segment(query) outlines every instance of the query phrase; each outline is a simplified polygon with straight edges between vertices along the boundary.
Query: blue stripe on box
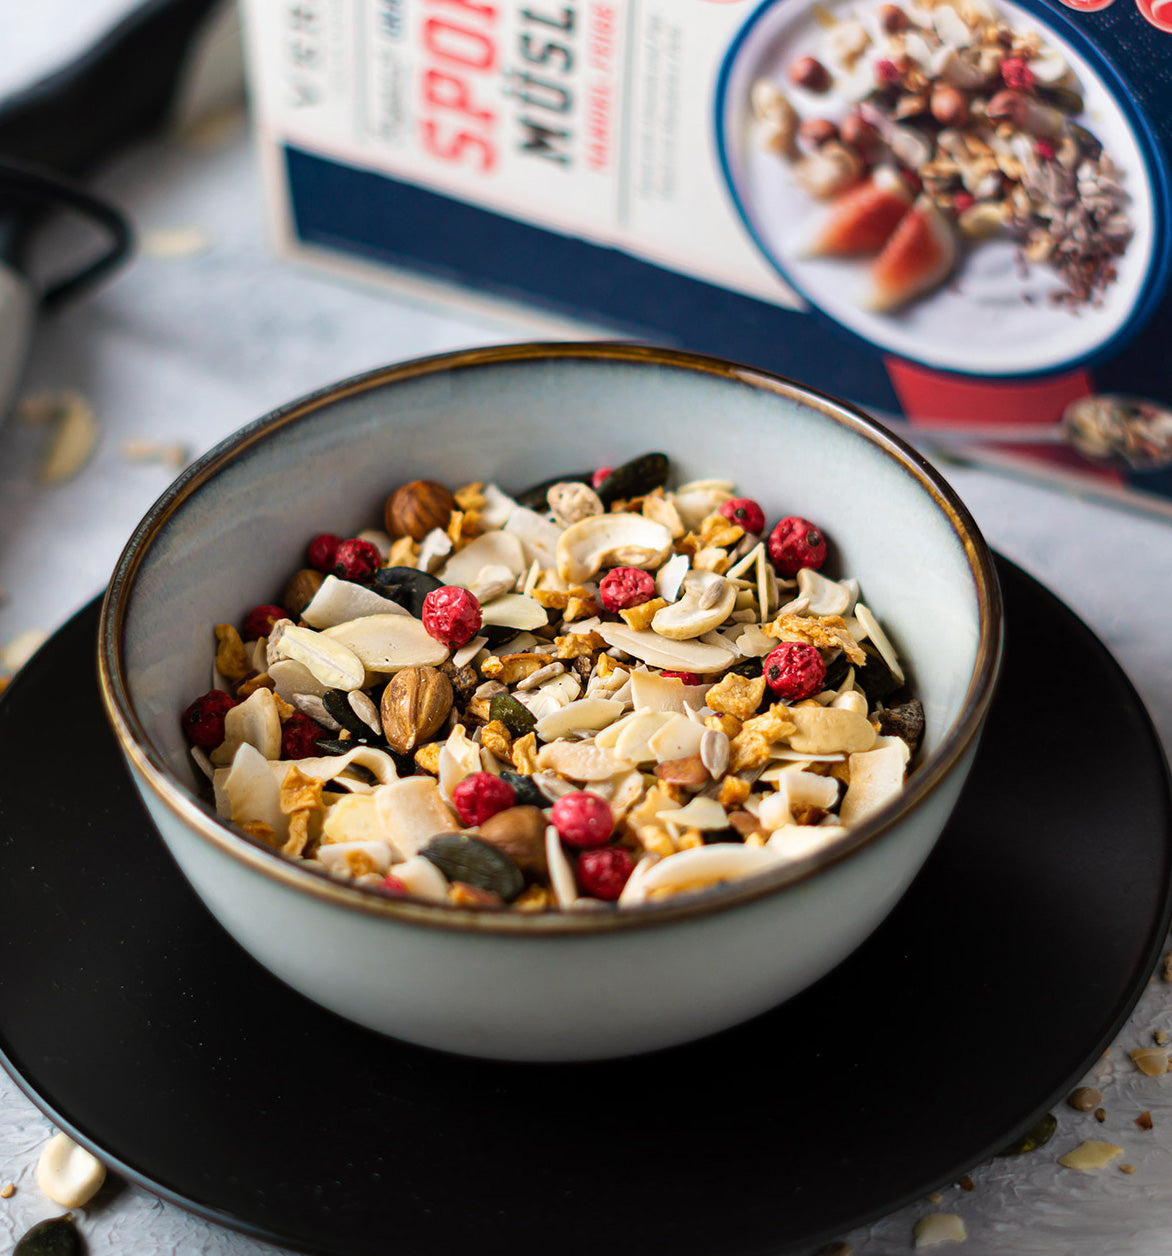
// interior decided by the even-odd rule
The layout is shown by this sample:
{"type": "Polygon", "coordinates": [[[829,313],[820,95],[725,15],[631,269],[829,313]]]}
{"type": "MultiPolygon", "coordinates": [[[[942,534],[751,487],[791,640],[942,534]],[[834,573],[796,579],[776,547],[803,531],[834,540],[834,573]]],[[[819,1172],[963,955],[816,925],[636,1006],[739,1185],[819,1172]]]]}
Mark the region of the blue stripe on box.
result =
{"type": "Polygon", "coordinates": [[[284,151],[291,207],[297,235],[304,242],[341,250],[510,299],[539,305],[558,314],[612,326],[619,333],[729,358],[786,374],[838,397],[868,397],[870,405],[899,414],[899,406],[879,354],[861,349],[855,338],[837,337],[818,320],[666,270],[625,253],[538,228],[383,175],[346,165],[288,145],[284,151]]]}

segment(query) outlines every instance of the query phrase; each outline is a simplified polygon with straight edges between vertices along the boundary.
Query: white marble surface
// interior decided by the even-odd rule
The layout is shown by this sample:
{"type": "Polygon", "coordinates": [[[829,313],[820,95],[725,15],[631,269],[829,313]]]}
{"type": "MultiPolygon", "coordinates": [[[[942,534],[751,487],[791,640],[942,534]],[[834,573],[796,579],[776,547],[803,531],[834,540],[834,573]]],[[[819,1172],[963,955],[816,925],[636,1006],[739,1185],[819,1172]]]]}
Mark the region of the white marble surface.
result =
{"type": "MultiPolygon", "coordinates": [[[[137,439],[183,443],[194,454],[274,405],[332,379],[397,359],[472,343],[527,338],[526,330],[412,302],[279,263],[267,249],[251,151],[241,128],[223,144],[204,148],[172,141],[144,147],[105,172],[100,184],[132,212],[144,232],[194,225],[206,232],[208,247],[198,254],[167,259],[142,257],[101,293],[42,327],[27,379],[28,390],[76,388],[94,403],[102,432],[94,457],[74,481],[50,487],[36,481],[46,430],[9,421],[0,431],[0,645],[28,629],[53,630],[100,589],[131,528],[174,474],[164,466],[128,462],[122,444],[137,439]]],[[[912,1205],[849,1239],[856,1254],[879,1256],[911,1250],[914,1222],[929,1212],[956,1212],[966,1221],[969,1255],[1157,1256],[1172,1249],[1172,1081],[1137,1074],[1126,1049],[1150,1043],[1153,1029],[1172,1030],[1172,987],[1155,981],[1092,1080],[1105,1094],[1106,1125],[1063,1107],[1053,1143],[1032,1156],[973,1169],[974,1192],[949,1189],[941,1202],[912,1205]],[[1057,1157],[1086,1137],[1104,1137],[1121,1144],[1137,1172],[1127,1177],[1114,1167],[1083,1175],[1057,1166],[1057,1157]],[[1132,1120],[1144,1108],[1152,1110],[1155,1130],[1141,1134],[1132,1120]]],[[[1105,639],[1145,696],[1166,747],[1172,744],[1172,687],[1166,626],[1172,616],[1172,527],[975,469],[948,472],[992,543],[1061,595],[1105,639]]],[[[104,1192],[80,1217],[91,1252],[250,1254],[275,1250],[195,1218],[133,1186],[104,1192]]],[[[0,1076],[0,1181],[15,1181],[18,1193],[0,1204],[0,1242],[57,1211],[36,1189],[32,1167],[50,1125],[5,1077],[0,1076]]]]}

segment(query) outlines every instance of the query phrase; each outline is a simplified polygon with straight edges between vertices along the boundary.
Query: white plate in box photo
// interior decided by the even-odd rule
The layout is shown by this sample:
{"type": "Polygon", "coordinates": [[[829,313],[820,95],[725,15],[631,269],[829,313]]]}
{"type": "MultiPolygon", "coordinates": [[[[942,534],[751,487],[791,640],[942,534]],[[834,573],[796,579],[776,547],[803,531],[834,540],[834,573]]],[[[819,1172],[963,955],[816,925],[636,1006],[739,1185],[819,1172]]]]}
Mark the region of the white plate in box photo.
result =
{"type": "Polygon", "coordinates": [[[1084,107],[1068,119],[1089,132],[1119,169],[1133,234],[1115,263],[1117,275],[1090,300],[1069,304],[1053,300],[1064,284],[1047,262],[1024,263],[1020,242],[1005,232],[972,243],[962,238],[955,268],[940,285],[898,308],[882,312],[870,308],[873,256],[811,256],[808,251],[831,217],[831,201],[815,199],[795,181],[793,165],[766,146],[767,132],[750,103],[754,85],[763,79],[779,87],[801,120],[820,118],[841,121],[869,92],[887,48],[878,18],[879,0],[831,0],[825,4],[799,0],[770,0],[752,13],[728,51],[716,89],[716,145],[731,197],[744,224],[770,264],[817,311],[881,349],[930,367],[987,377],[1019,376],[1068,368],[1098,356],[1139,329],[1163,289],[1168,263],[1168,179],[1157,147],[1109,62],[1074,28],[1052,14],[1045,21],[1021,4],[987,0],[989,6],[1012,31],[1038,36],[1047,54],[1061,58],[1077,80],[1084,107]],[[791,84],[787,73],[796,60],[809,55],[834,68],[829,89],[815,92],[791,84]],[[857,20],[871,40],[848,73],[835,50],[836,29],[857,20]]]}

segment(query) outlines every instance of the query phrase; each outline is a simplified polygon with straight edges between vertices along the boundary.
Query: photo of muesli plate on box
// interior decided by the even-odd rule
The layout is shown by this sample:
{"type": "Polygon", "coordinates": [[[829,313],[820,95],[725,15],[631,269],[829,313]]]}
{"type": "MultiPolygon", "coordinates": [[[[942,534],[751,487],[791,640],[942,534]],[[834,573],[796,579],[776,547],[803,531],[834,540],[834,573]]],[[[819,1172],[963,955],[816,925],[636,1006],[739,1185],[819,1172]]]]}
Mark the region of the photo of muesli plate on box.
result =
{"type": "Polygon", "coordinates": [[[1064,38],[1021,6],[1000,0],[834,0],[827,4],[765,3],[746,23],[726,58],[717,92],[717,137],[729,189],[748,230],[782,277],[818,310],[881,348],[931,366],[993,377],[1047,371],[1083,362],[1141,325],[1165,252],[1167,182],[1146,129],[1111,68],[1072,31],[1064,38]]]}

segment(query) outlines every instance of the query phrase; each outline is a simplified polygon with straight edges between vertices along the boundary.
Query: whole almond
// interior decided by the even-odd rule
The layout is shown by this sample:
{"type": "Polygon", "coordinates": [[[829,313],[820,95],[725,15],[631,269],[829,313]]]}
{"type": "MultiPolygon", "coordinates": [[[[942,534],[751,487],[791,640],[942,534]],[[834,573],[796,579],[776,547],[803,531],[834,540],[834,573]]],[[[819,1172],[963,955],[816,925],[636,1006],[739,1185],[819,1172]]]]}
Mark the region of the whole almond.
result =
{"type": "Polygon", "coordinates": [[[453,494],[442,484],[429,480],[417,480],[398,487],[387,501],[385,511],[386,530],[394,537],[409,536],[420,542],[433,528],[446,529],[456,506],[453,494]]]}
{"type": "Polygon", "coordinates": [[[383,691],[380,714],[386,741],[393,750],[401,754],[409,753],[439,730],[451,709],[454,699],[452,686],[446,675],[431,666],[406,667],[397,673],[383,691]]]}
{"type": "Polygon", "coordinates": [[[535,806],[514,806],[495,814],[478,826],[477,833],[480,839],[509,856],[523,872],[544,876],[547,871],[545,848],[546,819],[542,811],[535,806]]]}

